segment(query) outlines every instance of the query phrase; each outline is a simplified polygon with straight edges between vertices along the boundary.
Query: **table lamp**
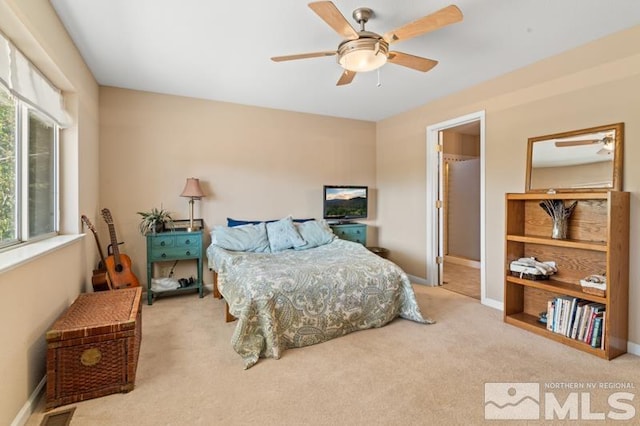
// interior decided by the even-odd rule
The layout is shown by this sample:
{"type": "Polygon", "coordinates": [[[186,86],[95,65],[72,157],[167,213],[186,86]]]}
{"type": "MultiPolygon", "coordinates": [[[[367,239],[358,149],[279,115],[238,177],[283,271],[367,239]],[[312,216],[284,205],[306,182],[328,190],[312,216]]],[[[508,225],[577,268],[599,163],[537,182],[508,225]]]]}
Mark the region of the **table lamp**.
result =
{"type": "Polygon", "coordinates": [[[197,230],[194,225],[194,199],[201,199],[204,195],[199,183],[199,179],[195,178],[187,178],[185,187],[180,196],[190,198],[189,202],[190,206],[190,218],[189,226],[187,229],[188,233],[197,230]]]}

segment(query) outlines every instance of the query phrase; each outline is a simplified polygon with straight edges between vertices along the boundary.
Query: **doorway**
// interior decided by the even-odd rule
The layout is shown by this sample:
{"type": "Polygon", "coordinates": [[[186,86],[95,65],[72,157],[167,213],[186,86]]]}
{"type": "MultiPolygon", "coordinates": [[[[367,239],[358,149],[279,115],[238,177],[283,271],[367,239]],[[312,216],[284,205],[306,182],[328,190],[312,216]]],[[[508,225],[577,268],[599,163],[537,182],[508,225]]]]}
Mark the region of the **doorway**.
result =
{"type": "Polygon", "coordinates": [[[448,289],[483,301],[485,297],[484,243],[484,111],[482,111],[427,127],[427,242],[427,281],[433,285],[441,285],[448,289]]]}

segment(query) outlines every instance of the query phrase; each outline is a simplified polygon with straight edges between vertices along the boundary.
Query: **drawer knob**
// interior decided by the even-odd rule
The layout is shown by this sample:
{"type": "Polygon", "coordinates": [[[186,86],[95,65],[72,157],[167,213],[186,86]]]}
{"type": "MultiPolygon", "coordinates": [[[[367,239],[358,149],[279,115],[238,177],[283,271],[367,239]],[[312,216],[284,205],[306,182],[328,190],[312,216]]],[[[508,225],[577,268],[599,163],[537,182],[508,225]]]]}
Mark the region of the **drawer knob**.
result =
{"type": "Polygon", "coordinates": [[[163,241],[159,244],[162,246],[165,246],[165,241],[163,241]]]}
{"type": "Polygon", "coordinates": [[[167,257],[166,256],[166,253],[162,253],[161,256],[163,258],[167,257]]]}
{"type": "Polygon", "coordinates": [[[187,251],[186,254],[187,256],[191,255],[190,251],[187,251]]]}
{"type": "Polygon", "coordinates": [[[188,244],[186,245],[190,244],[190,240],[188,238],[185,242],[185,244],[188,244]]]}

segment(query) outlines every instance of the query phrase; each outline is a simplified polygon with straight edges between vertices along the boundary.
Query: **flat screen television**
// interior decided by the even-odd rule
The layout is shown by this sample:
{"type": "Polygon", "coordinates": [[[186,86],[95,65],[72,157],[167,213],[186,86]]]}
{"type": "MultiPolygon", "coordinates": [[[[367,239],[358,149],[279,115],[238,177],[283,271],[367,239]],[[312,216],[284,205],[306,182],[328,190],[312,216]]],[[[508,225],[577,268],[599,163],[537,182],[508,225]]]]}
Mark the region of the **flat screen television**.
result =
{"type": "Polygon", "coordinates": [[[354,219],[359,219],[366,218],[368,213],[368,186],[336,186],[324,185],[323,210],[323,218],[330,221],[348,221],[354,219]]]}

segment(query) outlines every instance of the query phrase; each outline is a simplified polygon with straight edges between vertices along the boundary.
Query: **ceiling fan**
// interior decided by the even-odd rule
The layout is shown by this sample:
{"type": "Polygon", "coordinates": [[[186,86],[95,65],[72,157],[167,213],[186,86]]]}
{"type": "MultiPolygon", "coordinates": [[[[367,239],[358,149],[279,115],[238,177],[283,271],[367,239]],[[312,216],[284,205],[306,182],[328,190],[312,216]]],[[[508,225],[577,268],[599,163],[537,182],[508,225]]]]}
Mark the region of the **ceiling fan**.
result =
{"type": "Polygon", "coordinates": [[[602,145],[596,154],[606,155],[611,154],[614,149],[614,139],[611,135],[606,135],[599,139],[568,140],[562,141],[556,141],[555,144],[556,147],[571,147],[575,146],[596,145],[602,145]]]}
{"type": "Polygon", "coordinates": [[[373,32],[365,31],[365,24],[374,16],[374,12],[368,8],[359,8],[354,10],[352,16],[360,26],[360,32],[354,29],[331,1],[309,2],[309,7],[335,31],[344,38],[335,51],[325,51],[274,57],[270,58],[276,62],[337,55],[337,60],[344,70],[336,85],[345,85],[351,83],[358,72],[365,72],[375,70],[388,62],[424,72],[428,71],[438,64],[438,61],[395,51],[389,51],[389,45],[412,38],[460,21],[464,18],[458,6],[451,5],[387,33],[382,36],[373,32]]]}

